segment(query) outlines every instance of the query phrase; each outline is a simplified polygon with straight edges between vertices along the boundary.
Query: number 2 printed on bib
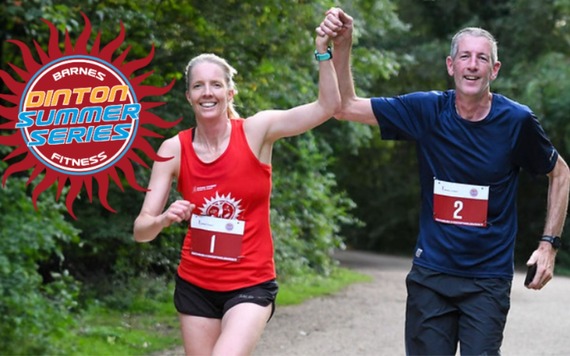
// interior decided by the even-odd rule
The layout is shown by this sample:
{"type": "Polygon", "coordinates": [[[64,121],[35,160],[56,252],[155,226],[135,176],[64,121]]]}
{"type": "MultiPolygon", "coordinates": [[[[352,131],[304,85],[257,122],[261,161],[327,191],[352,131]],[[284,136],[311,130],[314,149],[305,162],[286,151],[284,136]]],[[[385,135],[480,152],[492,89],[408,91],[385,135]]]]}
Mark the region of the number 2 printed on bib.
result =
{"type": "Polygon", "coordinates": [[[487,225],[489,186],[483,186],[455,183],[434,179],[434,192],[433,203],[434,201],[433,215],[435,220],[443,223],[484,227],[487,225]]]}
{"type": "Polygon", "coordinates": [[[242,240],[245,228],[245,222],[240,220],[219,218],[210,216],[203,216],[192,214],[190,225],[192,233],[191,254],[202,257],[228,261],[237,262],[241,256],[242,240]]]}

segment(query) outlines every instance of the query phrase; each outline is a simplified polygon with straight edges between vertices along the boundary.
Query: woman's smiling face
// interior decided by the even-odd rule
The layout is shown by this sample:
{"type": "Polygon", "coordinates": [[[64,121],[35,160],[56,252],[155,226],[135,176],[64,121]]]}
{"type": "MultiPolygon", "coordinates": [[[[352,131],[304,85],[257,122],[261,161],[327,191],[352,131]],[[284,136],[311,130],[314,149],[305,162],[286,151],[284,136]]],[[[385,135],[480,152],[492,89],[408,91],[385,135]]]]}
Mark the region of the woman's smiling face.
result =
{"type": "Polygon", "coordinates": [[[232,100],[234,91],[229,88],[226,82],[226,76],[222,67],[215,63],[204,61],[197,64],[192,68],[188,90],[186,94],[187,98],[192,106],[197,117],[215,116],[218,117],[222,115],[227,116],[228,102],[232,100]]]}

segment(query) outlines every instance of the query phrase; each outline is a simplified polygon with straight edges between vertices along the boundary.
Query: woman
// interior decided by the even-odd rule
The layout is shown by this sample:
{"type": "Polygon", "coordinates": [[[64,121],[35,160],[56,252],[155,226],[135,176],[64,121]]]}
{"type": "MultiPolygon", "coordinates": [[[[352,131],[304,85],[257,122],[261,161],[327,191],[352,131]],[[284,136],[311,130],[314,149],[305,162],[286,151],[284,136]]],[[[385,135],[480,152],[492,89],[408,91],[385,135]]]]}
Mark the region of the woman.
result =
{"type": "Polygon", "coordinates": [[[233,100],[237,92],[233,80],[236,71],[223,59],[212,54],[203,54],[191,60],[186,69],[187,89],[186,96],[195,113],[197,125],[163,142],[158,152],[160,156],[173,159],[154,163],[146,196],[141,211],[134,224],[134,237],[137,242],[150,242],[166,227],[176,222],[191,221],[184,241],[176,279],[175,302],[179,315],[185,351],[189,355],[244,355],[252,352],[274,310],[274,305],[277,289],[269,215],[269,202],[271,190],[271,160],[273,144],[277,139],[300,134],[328,120],[340,108],[340,95],[327,38],[317,36],[315,57],[319,62],[319,100],[287,110],[269,110],[260,112],[246,119],[241,119],[234,109],[233,100]],[[177,187],[184,198],[171,203],[164,212],[173,178],[177,181],[177,187]]]}

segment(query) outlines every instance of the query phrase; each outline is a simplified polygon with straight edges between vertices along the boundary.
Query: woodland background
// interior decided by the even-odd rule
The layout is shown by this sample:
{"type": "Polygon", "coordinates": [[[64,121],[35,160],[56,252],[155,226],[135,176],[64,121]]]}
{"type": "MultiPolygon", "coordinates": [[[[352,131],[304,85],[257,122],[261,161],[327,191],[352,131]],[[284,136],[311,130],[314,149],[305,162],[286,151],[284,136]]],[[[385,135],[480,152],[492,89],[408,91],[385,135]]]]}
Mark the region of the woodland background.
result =
{"type": "MultiPolygon", "coordinates": [[[[54,23],[62,34],[67,30],[74,41],[84,28],[82,12],[90,19],[95,32],[101,31],[103,45],[117,36],[122,21],[127,35],[122,49],[132,46],[126,61],[145,57],[154,44],[156,51],[151,65],[144,69],[155,71],[144,83],[162,88],[175,79],[174,89],[159,99],[167,103],[154,111],[167,122],[183,118],[180,124],[170,130],[151,128],[167,138],[192,125],[194,118],[184,95],[183,71],[190,58],[205,51],[223,56],[237,69],[238,109],[244,118],[262,109],[291,107],[316,99],[317,66],[313,58],[315,29],[330,6],[340,6],[356,19],[353,70],[358,93],[363,96],[388,96],[419,90],[445,90],[453,85],[444,68],[451,37],[459,28],[470,25],[488,28],[498,38],[501,72],[491,89],[531,106],[562,157],[570,157],[570,0],[499,0],[427,1],[417,0],[289,1],[267,0],[222,1],[124,0],[39,0],[7,1],[0,4],[0,68],[18,79],[10,63],[23,69],[20,48],[6,40],[20,40],[33,49],[33,39],[46,48],[50,33],[42,18],[54,23]]],[[[114,309],[126,306],[135,294],[147,293],[170,282],[178,261],[185,226],[172,226],[149,244],[136,244],[132,236],[133,223],[145,195],[124,183],[124,191],[112,183],[108,201],[117,213],[108,212],[95,198],[91,201],[83,194],[73,207],[78,219],[70,218],[62,198],[55,200],[55,187],[41,195],[37,210],[32,206],[31,193],[37,180],[26,186],[27,174],[10,177],[0,192],[0,352],[49,352],[59,331],[64,330],[81,311],[96,302],[114,309]]],[[[336,248],[352,248],[411,256],[417,230],[419,194],[414,144],[380,141],[378,128],[333,120],[299,137],[281,140],[273,151],[274,186],[271,211],[279,279],[284,280],[305,274],[328,275],[336,266],[329,253],[336,248]]],[[[520,231],[515,255],[518,266],[522,266],[534,248],[544,225],[547,179],[522,173],[519,192],[520,231]]],[[[570,272],[570,244],[566,244],[558,254],[557,273],[570,272]]],[[[138,183],[145,186],[151,169],[135,166],[138,183]]],[[[21,156],[0,162],[0,173],[21,156]]],[[[6,157],[14,147],[0,146],[0,158],[6,157]]],[[[11,94],[3,82],[0,94],[11,94]]],[[[163,138],[150,140],[156,149],[163,138]]],[[[570,241],[567,228],[562,240],[570,241]]],[[[0,105],[9,106],[2,98],[0,105]]]]}

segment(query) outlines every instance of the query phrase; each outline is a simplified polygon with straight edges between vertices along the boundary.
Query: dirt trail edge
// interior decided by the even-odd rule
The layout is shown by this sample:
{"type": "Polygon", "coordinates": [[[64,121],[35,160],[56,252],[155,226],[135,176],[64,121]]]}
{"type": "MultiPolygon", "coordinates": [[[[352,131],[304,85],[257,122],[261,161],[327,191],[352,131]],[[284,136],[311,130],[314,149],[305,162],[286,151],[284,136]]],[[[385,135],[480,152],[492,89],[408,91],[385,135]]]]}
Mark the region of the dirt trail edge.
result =
{"type": "MultiPolygon", "coordinates": [[[[295,306],[278,307],[255,351],[253,356],[303,356],[404,355],[404,319],[406,292],[405,287],[405,277],[411,266],[411,259],[354,251],[340,251],[334,254],[342,265],[373,277],[372,282],[354,284],[331,296],[315,298],[295,306]]],[[[524,274],[517,272],[513,281],[510,311],[505,332],[502,353],[507,356],[570,355],[570,337],[566,336],[570,328],[570,314],[568,303],[570,292],[570,278],[556,276],[542,291],[529,291],[523,286],[524,274]]],[[[180,348],[160,355],[182,356],[184,351],[180,348]]]]}

